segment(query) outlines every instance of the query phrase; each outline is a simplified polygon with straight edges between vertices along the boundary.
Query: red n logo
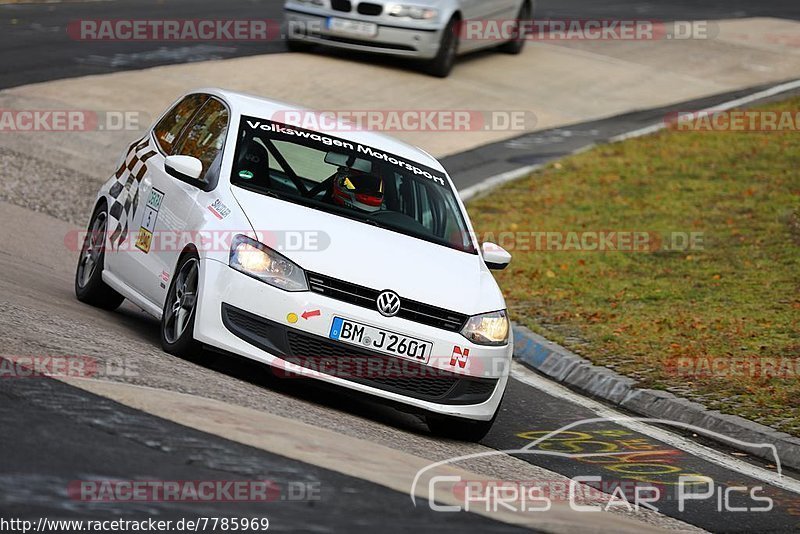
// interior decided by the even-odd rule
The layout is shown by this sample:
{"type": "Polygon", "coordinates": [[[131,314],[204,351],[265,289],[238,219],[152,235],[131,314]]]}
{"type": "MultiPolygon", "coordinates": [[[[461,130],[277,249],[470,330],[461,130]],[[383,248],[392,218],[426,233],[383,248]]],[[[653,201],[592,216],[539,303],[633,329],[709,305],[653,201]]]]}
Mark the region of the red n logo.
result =
{"type": "Polygon", "coordinates": [[[469,356],[469,349],[464,349],[462,350],[459,346],[455,346],[451,357],[450,364],[452,367],[457,365],[462,368],[466,367],[467,360],[469,356]]]}

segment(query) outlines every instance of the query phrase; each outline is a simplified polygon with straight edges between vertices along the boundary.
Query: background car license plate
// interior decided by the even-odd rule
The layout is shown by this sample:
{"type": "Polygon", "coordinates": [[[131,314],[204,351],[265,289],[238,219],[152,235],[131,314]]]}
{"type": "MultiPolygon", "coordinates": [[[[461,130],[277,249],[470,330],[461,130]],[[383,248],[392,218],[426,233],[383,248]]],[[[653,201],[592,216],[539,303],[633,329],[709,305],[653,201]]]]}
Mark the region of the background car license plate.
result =
{"type": "Polygon", "coordinates": [[[423,363],[427,363],[432,351],[432,343],[410,337],[338,317],[335,317],[330,330],[330,338],[336,340],[380,352],[423,363]]]}
{"type": "Polygon", "coordinates": [[[327,27],[329,31],[342,34],[365,37],[375,37],[379,31],[377,25],[378,24],[332,17],[328,19],[327,27]]]}

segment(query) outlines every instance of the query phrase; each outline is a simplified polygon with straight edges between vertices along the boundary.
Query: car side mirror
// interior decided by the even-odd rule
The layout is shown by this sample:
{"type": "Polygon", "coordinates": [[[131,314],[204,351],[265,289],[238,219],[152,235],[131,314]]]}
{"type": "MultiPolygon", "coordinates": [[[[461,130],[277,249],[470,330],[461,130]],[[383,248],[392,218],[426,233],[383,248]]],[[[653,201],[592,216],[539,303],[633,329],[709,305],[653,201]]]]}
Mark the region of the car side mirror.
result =
{"type": "Polygon", "coordinates": [[[489,269],[494,270],[504,270],[510,263],[512,258],[511,254],[501,247],[493,243],[487,242],[481,246],[484,261],[489,269]]]}
{"type": "Polygon", "coordinates": [[[203,165],[201,161],[193,156],[179,155],[172,155],[166,157],[164,165],[167,173],[175,178],[183,180],[199,180],[203,170],[203,165]]]}

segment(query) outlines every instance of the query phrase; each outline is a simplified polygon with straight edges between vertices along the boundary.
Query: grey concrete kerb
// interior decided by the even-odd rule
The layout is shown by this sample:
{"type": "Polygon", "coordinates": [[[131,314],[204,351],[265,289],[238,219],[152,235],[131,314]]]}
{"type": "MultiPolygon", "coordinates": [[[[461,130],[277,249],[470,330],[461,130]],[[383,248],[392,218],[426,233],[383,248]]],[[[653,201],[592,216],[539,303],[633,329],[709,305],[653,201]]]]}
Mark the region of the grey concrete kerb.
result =
{"type": "MultiPolygon", "coordinates": [[[[783,466],[800,470],[800,439],[738,416],[724,414],[665,391],[637,388],[634,380],[601,366],[594,365],[584,358],[520,325],[514,324],[513,329],[515,341],[514,358],[526,366],[578,392],[604,401],[639,415],[669,420],[692,425],[739,440],[754,443],[766,443],[774,445],[783,466]]],[[[768,449],[740,447],[745,452],[770,461],[774,460],[768,449]]]]}

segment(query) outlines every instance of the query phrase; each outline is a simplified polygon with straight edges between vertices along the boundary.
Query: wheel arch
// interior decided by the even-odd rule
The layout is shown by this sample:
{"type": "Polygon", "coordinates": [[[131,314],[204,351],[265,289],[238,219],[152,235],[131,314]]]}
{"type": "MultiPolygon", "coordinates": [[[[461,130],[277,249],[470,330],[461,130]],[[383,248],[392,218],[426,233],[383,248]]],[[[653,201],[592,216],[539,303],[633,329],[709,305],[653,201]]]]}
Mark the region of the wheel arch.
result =
{"type": "Polygon", "coordinates": [[[174,270],[176,270],[185,257],[190,254],[193,254],[199,258],[200,258],[199,251],[197,247],[194,243],[187,243],[181,251],[178,257],[174,266],[174,270]]]}

